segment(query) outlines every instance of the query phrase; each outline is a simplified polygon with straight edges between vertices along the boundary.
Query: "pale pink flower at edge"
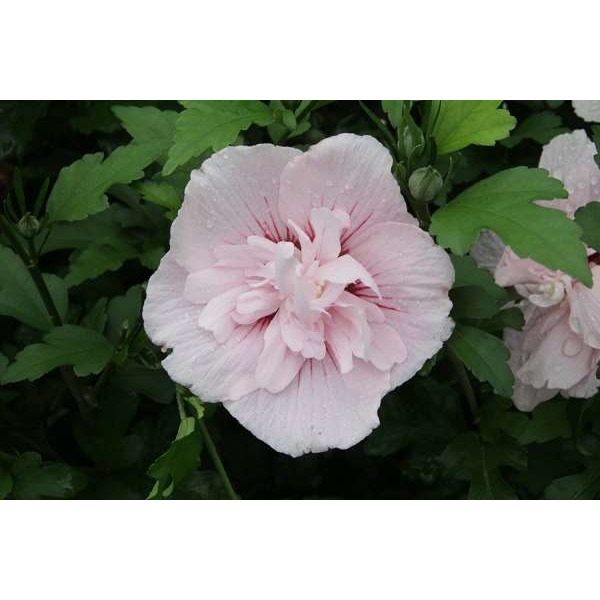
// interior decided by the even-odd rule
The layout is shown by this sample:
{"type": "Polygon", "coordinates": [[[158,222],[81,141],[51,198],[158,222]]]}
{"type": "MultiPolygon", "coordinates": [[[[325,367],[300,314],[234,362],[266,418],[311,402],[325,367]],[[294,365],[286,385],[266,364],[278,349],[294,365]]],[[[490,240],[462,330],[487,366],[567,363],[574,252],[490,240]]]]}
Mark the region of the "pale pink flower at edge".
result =
{"type": "MultiPolygon", "coordinates": [[[[512,287],[525,299],[520,303],[525,319],[523,331],[505,330],[504,339],[511,353],[509,363],[515,376],[513,399],[516,406],[522,410],[531,410],[541,402],[548,400],[560,392],[563,396],[586,398],[596,394],[600,385],[596,373],[600,359],[600,267],[597,263],[598,255],[593,249],[588,249],[588,258],[593,277],[593,285],[591,289],[562,272],[549,269],[528,258],[520,258],[493,233],[485,232],[471,252],[478,264],[493,271],[497,284],[512,287]]],[[[582,129],[556,137],[543,148],[540,166],[562,181],[569,195],[565,200],[539,201],[538,204],[561,210],[572,218],[577,209],[590,202],[600,200],[600,170],[593,159],[597,150],[582,129]]]]}
{"type": "Polygon", "coordinates": [[[192,173],[181,209],[171,229],[171,247],[149,282],[143,315],[146,331],[155,344],[173,350],[162,363],[173,380],[188,387],[206,402],[219,402],[250,431],[277,450],[294,456],[355,445],[379,424],[377,413],[383,395],[413,376],[428,358],[437,352],[452,331],[448,293],[454,274],[449,258],[409,214],[391,171],[392,157],[380,143],[368,136],[344,134],[323,140],[305,152],[267,144],[231,147],[216,153],[192,173]]]}

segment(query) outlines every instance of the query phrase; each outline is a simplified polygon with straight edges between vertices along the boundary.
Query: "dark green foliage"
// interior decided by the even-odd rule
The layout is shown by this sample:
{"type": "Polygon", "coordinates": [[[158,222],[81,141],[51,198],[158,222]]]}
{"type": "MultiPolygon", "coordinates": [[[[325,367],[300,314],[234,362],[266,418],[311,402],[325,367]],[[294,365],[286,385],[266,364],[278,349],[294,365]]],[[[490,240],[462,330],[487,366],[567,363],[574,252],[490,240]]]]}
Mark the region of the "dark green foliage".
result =
{"type": "Polygon", "coordinates": [[[600,493],[600,407],[595,400],[554,398],[527,414],[515,409],[510,399],[513,382],[501,331],[523,326],[522,312],[509,302],[515,298],[466,254],[483,227],[495,230],[519,252],[591,283],[583,243],[600,248],[600,203],[578,210],[575,224],[559,212],[536,206],[534,200],[565,197],[562,184],[537,168],[541,145],[560,133],[582,126],[568,102],[428,101],[273,101],[106,102],[0,102],[0,421],[0,498],[224,499],[231,496],[219,462],[225,466],[237,494],[243,498],[596,498],[600,493]],[[172,382],[160,365],[164,353],[148,341],[141,318],[146,283],[168,247],[170,225],[180,207],[190,172],[214,151],[230,144],[279,143],[304,149],[322,138],[344,132],[373,135],[386,145],[394,158],[394,172],[411,209],[450,253],[456,274],[451,296],[456,327],[448,343],[408,383],[386,395],[379,412],[381,425],[363,442],[346,451],[335,450],[295,459],[276,453],[245,430],[219,405],[206,405],[172,382]],[[465,385],[471,386],[477,405],[466,403],[465,385]],[[53,309],[39,293],[40,279],[48,292],[53,309]]]}

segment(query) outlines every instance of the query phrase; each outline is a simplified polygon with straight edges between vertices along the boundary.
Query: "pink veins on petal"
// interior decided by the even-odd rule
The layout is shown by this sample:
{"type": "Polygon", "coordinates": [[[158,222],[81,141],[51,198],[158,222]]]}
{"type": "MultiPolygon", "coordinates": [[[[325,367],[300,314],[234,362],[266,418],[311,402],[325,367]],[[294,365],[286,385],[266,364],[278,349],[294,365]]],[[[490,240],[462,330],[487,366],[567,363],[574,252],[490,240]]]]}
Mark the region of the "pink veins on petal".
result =
{"type": "MultiPolygon", "coordinates": [[[[368,270],[349,254],[342,254],[341,236],[351,223],[346,211],[320,207],[310,210],[310,232],[305,232],[290,219],[289,226],[296,236],[294,241],[275,241],[259,236],[248,236],[245,243],[215,247],[216,262],[214,266],[187,276],[183,295],[192,303],[208,301],[199,316],[198,325],[213,334],[218,342],[226,344],[238,326],[255,326],[264,328],[264,346],[258,357],[255,381],[251,387],[264,388],[273,394],[283,390],[297,374],[305,359],[323,360],[328,350],[341,374],[352,370],[354,357],[362,359],[382,370],[389,370],[394,363],[402,363],[407,357],[406,347],[400,335],[392,328],[385,325],[385,315],[377,304],[362,298],[359,291],[369,289],[381,299],[379,288],[368,270]]],[[[252,389],[237,389],[234,399],[252,389]]]]}
{"type": "Polygon", "coordinates": [[[155,344],[173,350],[162,363],[172,379],[186,386],[206,402],[218,402],[255,435],[278,450],[292,455],[353,446],[379,424],[377,413],[383,395],[407,380],[439,349],[452,331],[448,293],[454,273],[447,255],[409,214],[391,170],[392,158],[381,144],[369,136],[343,134],[324,140],[303,153],[296,149],[269,145],[231,147],[216,153],[191,175],[182,207],[171,229],[171,246],[148,285],[143,314],[146,331],[155,344]]]}

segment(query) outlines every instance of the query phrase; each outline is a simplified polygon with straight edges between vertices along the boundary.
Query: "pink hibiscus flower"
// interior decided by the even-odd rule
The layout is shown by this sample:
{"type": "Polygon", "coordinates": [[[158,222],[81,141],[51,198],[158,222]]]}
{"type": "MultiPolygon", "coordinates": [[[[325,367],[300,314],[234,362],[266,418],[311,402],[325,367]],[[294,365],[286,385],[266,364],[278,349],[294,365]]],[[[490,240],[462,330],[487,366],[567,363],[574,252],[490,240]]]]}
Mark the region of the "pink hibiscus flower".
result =
{"type": "MultiPolygon", "coordinates": [[[[528,258],[520,258],[493,233],[486,231],[471,252],[479,265],[493,270],[497,284],[504,286],[513,286],[524,299],[521,304],[525,319],[523,331],[505,330],[504,339],[511,353],[509,363],[515,376],[513,402],[520,410],[529,410],[559,393],[567,397],[590,397],[597,392],[600,382],[596,376],[600,355],[600,256],[594,249],[588,249],[588,257],[593,277],[593,285],[591,289],[562,272],[551,270],[528,258]]],[[[539,201],[538,204],[562,210],[572,217],[577,209],[592,201],[600,200],[600,171],[594,159],[597,150],[582,129],[570,133],[559,135],[544,147],[540,161],[540,166],[562,181],[569,195],[565,200],[539,201]]]]}
{"type": "Polygon", "coordinates": [[[454,274],[448,257],[410,215],[391,171],[392,156],[372,137],[343,134],[324,140],[303,153],[297,149],[268,145],[230,147],[213,155],[192,173],[181,210],[171,229],[171,247],[149,282],[143,316],[147,333],[156,344],[173,350],[162,363],[171,377],[208,402],[221,401],[229,412],[258,437],[277,450],[292,455],[353,446],[379,424],[377,413],[382,396],[414,375],[427,359],[436,353],[452,331],[448,293],[454,274]]]}

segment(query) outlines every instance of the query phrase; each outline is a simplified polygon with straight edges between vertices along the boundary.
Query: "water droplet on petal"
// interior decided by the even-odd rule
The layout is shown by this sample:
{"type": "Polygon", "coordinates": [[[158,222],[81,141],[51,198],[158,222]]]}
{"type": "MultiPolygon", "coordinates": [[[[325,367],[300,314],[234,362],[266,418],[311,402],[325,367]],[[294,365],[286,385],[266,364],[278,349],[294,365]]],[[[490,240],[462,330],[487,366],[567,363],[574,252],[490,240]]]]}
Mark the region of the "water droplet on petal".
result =
{"type": "Polygon", "coordinates": [[[573,357],[580,353],[583,348],[583,342],[581,338],[573,336],[564,341],[562,347],[562,353],[566,356],[573,357]]]}

